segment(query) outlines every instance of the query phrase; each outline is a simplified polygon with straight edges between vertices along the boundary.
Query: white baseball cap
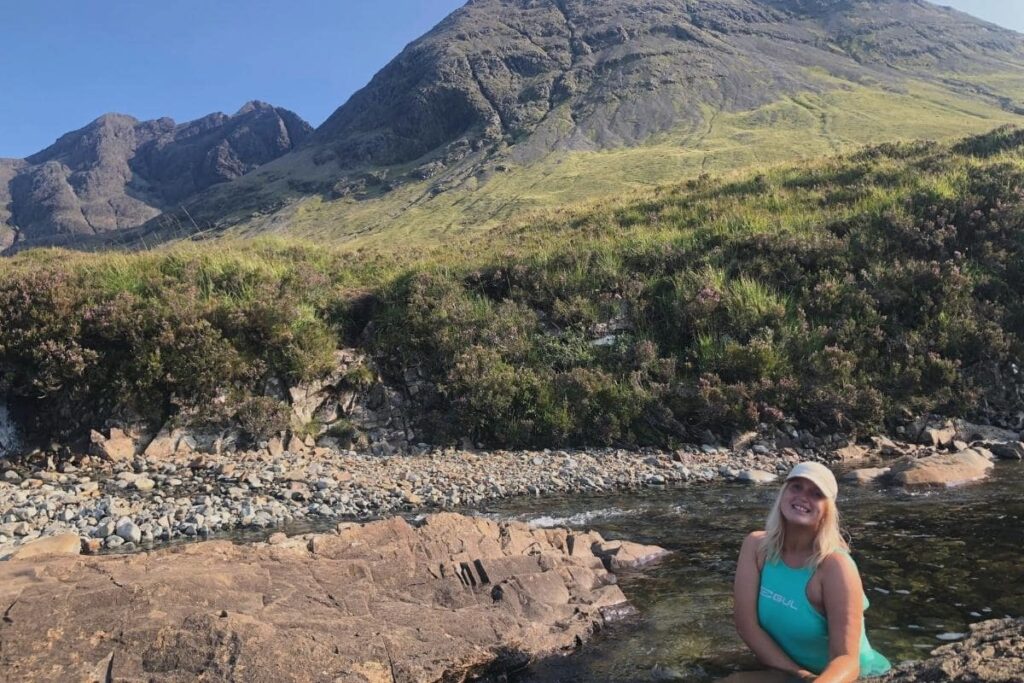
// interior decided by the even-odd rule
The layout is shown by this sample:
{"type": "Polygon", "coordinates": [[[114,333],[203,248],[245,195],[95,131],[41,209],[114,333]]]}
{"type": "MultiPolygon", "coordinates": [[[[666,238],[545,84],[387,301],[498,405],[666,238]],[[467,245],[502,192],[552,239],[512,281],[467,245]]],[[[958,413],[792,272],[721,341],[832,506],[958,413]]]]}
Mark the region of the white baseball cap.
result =
{"type": "Polygon", "coordinates": [[[797,464],[786,477],[787,481],[794,478],[804,478],[814,483],[822,492],[826,497],[834,501],[838,492],[838,486],[837,481],[833,473],[825,466],[819,463],[810,461],[797,464]]]}

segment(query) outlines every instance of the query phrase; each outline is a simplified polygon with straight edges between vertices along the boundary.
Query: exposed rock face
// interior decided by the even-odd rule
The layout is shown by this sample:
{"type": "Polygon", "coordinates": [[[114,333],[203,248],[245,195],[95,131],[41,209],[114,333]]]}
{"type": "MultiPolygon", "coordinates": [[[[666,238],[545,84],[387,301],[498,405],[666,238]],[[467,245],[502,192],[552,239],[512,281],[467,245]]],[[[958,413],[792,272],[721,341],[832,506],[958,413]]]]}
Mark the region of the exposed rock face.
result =
{"type": "Polygon", "coordinates": [[[57,242],[78,236],[95,235],[137,226],[215,184],[231,180],[295,148],[313,129],[292,112],[252,101],[232,116],[217,113],[180,125],[168,118],[142,122],[123,114],[105,114],[80,130],[63,135],[54,145],[24,160],[0,160],[0,247],[57,242]]]}
{"type": "Polygon", "coordinates": [[[991,620],[971,625],[971,632],[968,638],[933,650],[929,660],[899,666],[883,678],[879,679],[879,683],[920,683],[942,681],[948,683],[1018,683],[1024,679],[1024,619],[991,620]]]}
{"type": "MultiPolygon", "coordinates": [[[[696,140],[710,130],[718,113],[750,110],[797,95],[864,86],[900,91],[910,84],[946,89],[952,95],[980,98],[995,106],[1024,111],[1017,97],[970,75],[1004,73],[1024,63],[1024,36],[921,0],[472,0],[407,47],[330,117],[299,152],[249,178],[205,194],[188,208],[204,224],[227,225],[274,213],[291,200],[310,195],[349,201],[379,198],[406,183],[428,181],[428,197],[459,188],[475,188],[493,174],[530,165],[553,153],[610,149],[640,145],[665,132],[696,140]]],[[[177,213],[149,223],[141,234],[156,240],[174,237],[167,226],[190,221],[177,213]]],[[[279,227],[289,216],[287,208],[274,223],[279,227]]]]}
{"type": "Polygon", "coordinates": [[[0,603],[6,606],[0,666],[13,681],[98,680],[303,680],[432,682],[462,680],[465,673],[484,670],[503,658],[518,661],[571,648],[606,619],[621,613],[627,601],[590,546],[605,544],[599,536],[442,514],[431,516],[417,529],[399,518],[363,525],[341,525],[338,533],[244,547],[225,542],[211,542],[144,555],[47,559],[43,564],[16,560],[0,565],[0,603]]]}
{"type": "Polygon", "coordinates": [[[625,3],[618,0],[473,0],[407,48],[321,126],[314,140],[331,147],[342,165],[389,165],[411,161],[440,148],[443,164],[466,154],[474,144],[533,136],[517,145],[517,158],[528,159],[555,149],[597,149],[637,144],[651,135],[703,119],[702,106],[732,110],[756,107],[788,93],[823,88],[804,71],[812,65],[853,80],[891,74],[890,67],[904,68],[931,79],[930,70],[957,71],[996,68],[1000,56],[1024,57],[1024,40],[1020,35],[917,0],[828,1],[782,0],[647,0],[625,3]]]}
{"type": "Polygon", "coordinates": [[[892,464],[890,475],[894,482],[904,486],[955,485],[985,478],[993,465],[992,461],[976,449],[966,449],[955,453],[943,453],[915,459],[903,459],[892,464]]]}

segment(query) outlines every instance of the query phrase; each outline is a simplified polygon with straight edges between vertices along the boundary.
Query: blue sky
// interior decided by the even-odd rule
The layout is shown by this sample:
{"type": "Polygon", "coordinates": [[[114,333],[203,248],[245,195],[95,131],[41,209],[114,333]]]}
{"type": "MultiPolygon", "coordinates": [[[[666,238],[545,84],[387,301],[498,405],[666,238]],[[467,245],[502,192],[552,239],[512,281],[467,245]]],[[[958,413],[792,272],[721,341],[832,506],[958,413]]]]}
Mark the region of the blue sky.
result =
{"type": "MultiPolygon", "coordinates": [[[[233,112],[248,100],[258,99],[291,109],[316,126],[406,45],[462,4],[463,0],[177,0],[11,0],[0,3],[0,157],[23,157],[48,146],[61,134],[80,127],[105,112],[115,111],[146,119],[168,116],[183,122],[214,111],[233,112]]],[[[947,4],[1024,32],[1024,0],[939,0],[938,4],[947,4]]]]}

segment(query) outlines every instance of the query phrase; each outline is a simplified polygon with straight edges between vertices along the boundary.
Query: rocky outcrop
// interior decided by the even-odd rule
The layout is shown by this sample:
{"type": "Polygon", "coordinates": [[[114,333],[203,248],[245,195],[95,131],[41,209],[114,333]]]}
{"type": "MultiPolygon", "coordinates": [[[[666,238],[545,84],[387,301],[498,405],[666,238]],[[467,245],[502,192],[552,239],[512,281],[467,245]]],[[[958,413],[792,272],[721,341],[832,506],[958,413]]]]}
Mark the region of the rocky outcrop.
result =
{"type": "Polygon", "coordinates": [[[879,683],[928,683],[940,681],[947,683],[1018,683],[1024,679],[1024,619],[1012,619],[1008,618],[972,624],[969,636],[963,640],[937,648],[931,652],[931,658],[923,662],[914,662],[900,665],[883,678],[879,679],[879,683]]]}
{"type": "Polygon", "coordinates": [[[362,525],[342,524],[336,534],[287,539],[247,547],[225,542],[210,542],[145,555],[53,558],[43,561],[14,560],[0,565],[0,601],[5,607],[0,664],[6,676],[19,681],[84,680],[332,680],[353,683],[459,681],[467,675],[574,648],[607,620],[622,615],[627,601],[591,546],[604,543],[596,534],[577,534],[563,529],[545,530],[449,514],[428,516],[417,528],[399,518],[362,525]]]}
{"type": "Polygon", "coordinates": [[[294,113],[259,102],[250,102],[232,116],[217,113],[180,125],[168,118],[144,122],[122,114],[106,114],[79,130],[64,135],[50,147],[24,160],[0,160],[0,248],[62,243],[81,237],[115,232],[138,226],[211,186],[237,178],[297,147],[313,130],[294,113]]]}

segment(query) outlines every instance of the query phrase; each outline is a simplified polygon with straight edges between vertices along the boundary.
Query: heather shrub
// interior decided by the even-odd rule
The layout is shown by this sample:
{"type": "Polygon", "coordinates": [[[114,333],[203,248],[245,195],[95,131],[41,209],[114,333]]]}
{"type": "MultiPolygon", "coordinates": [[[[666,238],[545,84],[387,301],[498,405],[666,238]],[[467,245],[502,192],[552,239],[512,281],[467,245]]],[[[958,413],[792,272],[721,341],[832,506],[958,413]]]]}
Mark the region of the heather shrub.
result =
{"type": "MultiPolygon", "coordinates": [[[[292,385],[330,372],[338,344],[358,345],[375,359],[386,380],[401,390],[410,370],[428,381],[409,394],[422,435],[441,442],[466,436],[496,446],[672,443],[770,422],[855,432],[893,426],[907,415],[933,411],[969,416],[990,406],[1011,406],[1024,356],[1024,136],[1009,127],[951,144],[920,142],[880,145],[839,157],[718,179],[706,176],[618,203],[612,202],[497,228],[484,239],[458,238],[432,249],[358,253],[282,240],[177,248],[151,254],[76,256],[54,250],[21,254],[0,277],[0,385],[23,420],[48,433],[76,434],[109,418],[130,414],[157,421],[173,417],[235,420],[256,439],[279,427],[285,407],[258,394],[268,376],[292,385]]],[[[351,388],[364,389],[377,380],[370,372],[343,380],[351,388]]]]}

